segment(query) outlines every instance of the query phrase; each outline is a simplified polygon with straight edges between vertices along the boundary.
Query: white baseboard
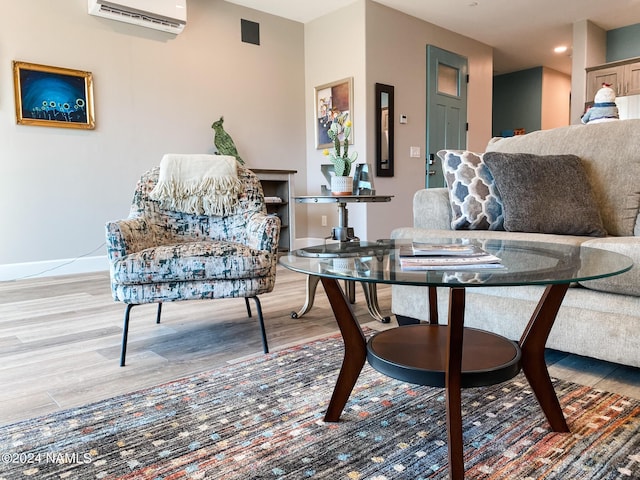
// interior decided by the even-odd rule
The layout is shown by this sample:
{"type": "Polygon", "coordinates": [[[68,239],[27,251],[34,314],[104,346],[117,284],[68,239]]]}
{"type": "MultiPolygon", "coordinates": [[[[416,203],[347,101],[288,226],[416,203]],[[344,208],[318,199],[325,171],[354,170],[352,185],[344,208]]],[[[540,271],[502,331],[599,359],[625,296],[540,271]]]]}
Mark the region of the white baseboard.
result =
{"type": "Polygon", "coordinates": [[[100,256],[86,257],[74,259],[63,259],[0,265],[0,281],[10,281],[28,278],[39,278],[52,276],[94,272],[101,271],[109,271],[109,266],[108,261],[106,256],[100,256]]]}

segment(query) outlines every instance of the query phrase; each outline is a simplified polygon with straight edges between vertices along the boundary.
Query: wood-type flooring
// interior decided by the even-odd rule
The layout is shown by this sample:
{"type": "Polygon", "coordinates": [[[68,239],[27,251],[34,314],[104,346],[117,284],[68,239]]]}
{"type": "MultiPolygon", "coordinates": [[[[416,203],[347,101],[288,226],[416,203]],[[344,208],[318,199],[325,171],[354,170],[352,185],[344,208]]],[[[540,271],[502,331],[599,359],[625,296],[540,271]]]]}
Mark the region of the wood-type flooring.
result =
{"type": "MultiPolygon", "coordinates": [[[[156,305],[141,305],[132,310],[126,367],[118,367],[124,306],[112,301],[108,272],[18,280],[0,283],[0,424],[7,423],[107,398],[159,384],[255,355],[263,355],[256,313],[248,319],[244,299],[231,299],[166,303],[163,308],[161,325],[155,323],[156,305]]],[[[270,349],[274,351],[338,331],[322,286],[318,286],[314,307],[301,318],[293,319],[290,312],[300,310],[305,298],[305,277],[279,266],[274,292],[261,297],[270,349]]],[[[640,399],[640,369],[595,360],[555,351],[547,351],[550,375],[640,399]]],[[[369,316],[361,289],[357,285],[354,309],[361,324],[374,329],[388,328],[396,325],[394,318],[390,324],[381,324],[369,316]]],[[[383,285],[378,287],[378,300],[383,314],[391,314],[391,287],[383,285]]]]}

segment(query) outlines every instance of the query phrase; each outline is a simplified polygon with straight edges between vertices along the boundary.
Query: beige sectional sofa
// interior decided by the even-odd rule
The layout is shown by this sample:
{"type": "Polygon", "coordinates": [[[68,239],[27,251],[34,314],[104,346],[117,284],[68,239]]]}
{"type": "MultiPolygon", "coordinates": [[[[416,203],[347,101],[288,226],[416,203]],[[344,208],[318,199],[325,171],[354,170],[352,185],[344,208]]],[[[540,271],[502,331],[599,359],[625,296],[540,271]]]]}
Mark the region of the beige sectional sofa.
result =
{"type": "MultiPolygon", "coordinates": [[[[391,238],[413,239],[462,237],[477,238],[507,238],[546,242],[562,242],[606,249],[622,253],[632,258],[635,264],[630,271],[621,275],[573,286],[568,291],[547,344],[550,348],[636,367],[640,366],[640,120],[626,120],[587,125],[575,125],[513,137],[492,139],[485,151],[545,155],[573,154],[581,159],[607,236],[602,237],[498,230],[452,230],[452,205],[447,187],[421,190],[414,195],[414,226],[395,229],[391,238]]],[[[542,293],[542,286],[522,287],[476,287],[467,289],[465,325],[492,331],[513,339],[519,338],[542,293]]],[[[426,290],[418,287],[392,286],[392,309],[395,314],[425,320],[428,312],[426,290]]],[[[440,315],[447,311],[447,291],[438,294],[440,315]]],[[[571,179],[566,180],[567,189],[573,188],[571,179]]]]}

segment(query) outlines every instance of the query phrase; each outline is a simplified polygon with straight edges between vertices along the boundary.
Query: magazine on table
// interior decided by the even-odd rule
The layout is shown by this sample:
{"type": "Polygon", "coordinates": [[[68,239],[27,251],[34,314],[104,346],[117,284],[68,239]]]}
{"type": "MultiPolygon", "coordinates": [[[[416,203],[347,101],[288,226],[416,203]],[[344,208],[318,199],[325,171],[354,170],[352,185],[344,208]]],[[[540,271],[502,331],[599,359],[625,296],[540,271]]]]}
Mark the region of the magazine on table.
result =
{"type": "Polygon", "coordinates": [[[499,257],[491,254],[476,245],[468,244],[430,244],[423,242],[412,242],[412,244],[402,245],[399,251],[399,262],[402,269],[407,270],[424,270],[428,269],[439,270],[452,270],[464,268],[484,269],[499,268],[504,268],[499,257]]]}
{"type": "Polygon", "coordinates": [[[476,245],[470,244],[463,244],[459,243],[455,244],[438,244],[414,241],[409,245],[403,245],[401,248],[401,256],[463,256],[487,254],[487,252],[476,245]]]}

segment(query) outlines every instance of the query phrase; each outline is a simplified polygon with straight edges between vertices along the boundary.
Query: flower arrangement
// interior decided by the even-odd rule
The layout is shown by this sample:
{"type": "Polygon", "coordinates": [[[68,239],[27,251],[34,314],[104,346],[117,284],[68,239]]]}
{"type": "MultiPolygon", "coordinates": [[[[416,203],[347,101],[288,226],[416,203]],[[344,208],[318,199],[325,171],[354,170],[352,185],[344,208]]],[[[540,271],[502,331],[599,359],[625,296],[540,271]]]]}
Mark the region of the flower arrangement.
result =
{"type": "Polygon", "coordinates": [[[335,117],[327,133],[329,137],[333,142],[334,146],[334,152],[330,152],[327,148],[323,152],[324,155],[329,157],[334,166],[336,176],[349,176],[350,174],[352,165],[358,157],[357,152],[352,152],[349,155],[349,137],[351,133],[351,128],[352,124],[348,117],[348,113],[343,113],[335,117]],[[341,133],[343,138],[342,143],[340,137],[341,133]]]}

